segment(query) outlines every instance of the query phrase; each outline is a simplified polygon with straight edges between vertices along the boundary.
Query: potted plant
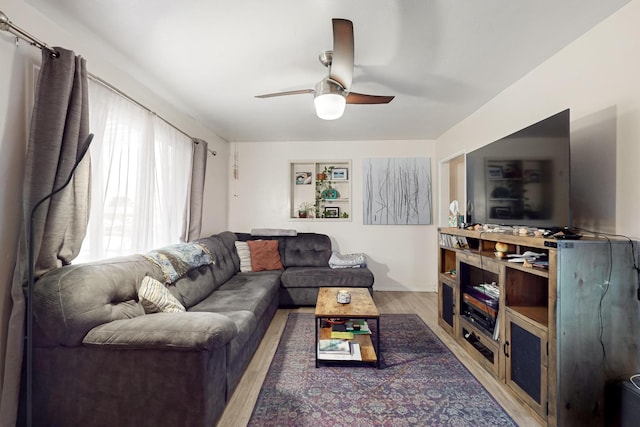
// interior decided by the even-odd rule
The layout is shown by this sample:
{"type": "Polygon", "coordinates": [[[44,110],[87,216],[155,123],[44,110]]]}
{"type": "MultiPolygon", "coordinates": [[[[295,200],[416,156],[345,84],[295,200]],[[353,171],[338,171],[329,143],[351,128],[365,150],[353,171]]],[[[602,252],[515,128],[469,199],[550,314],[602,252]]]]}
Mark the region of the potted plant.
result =
{"type": "Polygon", "coordinates": [[[323,171],[317,174],[316,185],[316,191],[315,210],[316,218],[324,217],[324,213],[323,211],[324,205],[324,201],[328,198],[337,198],[337,192],[332,186],[332,182],[330,178],[333,170],[335,166],[325,166],[323,171]],[[327,197],[328,190],[332,192],[333,197],[327,197]]]}
{"type": "Polygon", "coordinates": [[[300,204],[298,208],[298,214],[299,218],[306,218],[308,217],[310,212],[314,209],[314,204],[305,201],[300,204]]]}

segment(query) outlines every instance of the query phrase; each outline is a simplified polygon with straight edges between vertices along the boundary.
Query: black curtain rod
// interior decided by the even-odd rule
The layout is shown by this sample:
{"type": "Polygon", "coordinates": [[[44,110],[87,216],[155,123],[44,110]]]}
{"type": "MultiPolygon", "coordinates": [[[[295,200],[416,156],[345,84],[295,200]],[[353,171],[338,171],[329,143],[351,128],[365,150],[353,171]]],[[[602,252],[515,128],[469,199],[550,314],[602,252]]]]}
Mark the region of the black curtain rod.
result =
{"type": "MultiPolygon", "coordinates": [[[[57,58],[60,56],[59,52],[45,43],[39,40],[13,23],[8,19],[7,15],[0,11],[0,30],[9,32],[18,39],[22,39],[31,45],[43,50],[49,51],[53,58],[57,58]]],[[[159,118],[167,124],[177,130],[197,144],[197,139],[191,136],[146,106],[134,99],[103,79],[89,72],[88,76],[96,82],[111,90],[121,96],[159,118]]],[[[207,149],[214,156],[218,155],[215,150],[207,149]]]]}

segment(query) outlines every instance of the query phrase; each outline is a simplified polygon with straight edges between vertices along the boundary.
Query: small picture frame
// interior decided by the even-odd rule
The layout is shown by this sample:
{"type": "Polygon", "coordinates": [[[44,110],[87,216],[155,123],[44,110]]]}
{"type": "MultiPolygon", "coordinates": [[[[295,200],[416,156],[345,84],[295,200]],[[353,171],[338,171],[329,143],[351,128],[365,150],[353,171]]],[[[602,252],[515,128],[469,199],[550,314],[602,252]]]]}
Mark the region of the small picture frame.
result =
{"type": "Polygon", "coordinates": [[[338,207],[325,207],[324,210],[324,218],[339,218],[340,216],[340,208],[338,207]]]}
{"type": "Polygon", "coordinates": [[[501,166],[488,166],[487,170],[489,178],[502,178],[503,176],[503,171],[501,166]]]}
{"type": "Polygon", "coordinates": [[[311,185],[312,181],[312,173],[310,172],[296,172],[295,175],[295,184],[298,185],[311,185]]]}
{"type": "Polygon", "coordinates": [[[334,168],[331,173],[331,180],[347,180],[348,178],[348,169],[346,168],[334,168]]]}

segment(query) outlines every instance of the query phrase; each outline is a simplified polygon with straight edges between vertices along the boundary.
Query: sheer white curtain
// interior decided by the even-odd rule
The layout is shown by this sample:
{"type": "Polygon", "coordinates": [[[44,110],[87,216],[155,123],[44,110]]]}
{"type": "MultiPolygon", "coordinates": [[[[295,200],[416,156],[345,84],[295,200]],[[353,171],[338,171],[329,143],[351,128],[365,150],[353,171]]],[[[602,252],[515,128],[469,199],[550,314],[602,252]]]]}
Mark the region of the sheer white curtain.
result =
{"type": "Polygon", "coordinates": [[[194,141],[153,114],[97,82],[90,80],[89,91],[91,130],[95,135],[91,148],[92,166],[91,210],[87,234],[81,252],[76,261],[81,262],[134,253],[143,253],[152,249],[181,241],[185,209],[188,200],[194,141]]]}
{"type": "Polygon", "coordinates": [[[184,228],[186,209],[189,200],[193,162],[193,156],[194,144],[192,140],[154,115],[155,152],[156,176],[155,183],[158,192],[161,196],[156,198],[157,202],[155,205],[156,227],[154,247],[162,246],[164,242],[175,243],[184,239],[184,228]]]}

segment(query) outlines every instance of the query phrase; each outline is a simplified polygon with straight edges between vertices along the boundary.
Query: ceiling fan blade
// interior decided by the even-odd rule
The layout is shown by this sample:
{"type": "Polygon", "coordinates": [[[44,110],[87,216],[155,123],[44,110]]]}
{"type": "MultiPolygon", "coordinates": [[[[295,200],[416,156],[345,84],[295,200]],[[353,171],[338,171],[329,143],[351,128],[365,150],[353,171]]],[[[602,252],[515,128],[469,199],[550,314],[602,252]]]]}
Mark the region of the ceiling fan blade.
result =
{"type": "Polygon", "coordinates": [[[344,19],[332,19],[333,29],[334,44],[332,61],[329,77],[338,82],[343,88],[348,90],[351,86],[354,66],[354,48],[353,25],[351,21],[344,19]]]}
{"type": "Polygon", "coordinates": [[[259,95],[254,96],[257,98],[267,98],[274,97],[291,95],[304,94],[312,94],[315,92],[314,89],[304,89],[300,90],[289,91],[274,93],[259,95]]]}
{"type": "Polygon", "coordinates": [[[386,104],[393,100],[395,96],[381,96],[362,94],[353,92],[349,92],[346,98],[346,104],[386,104]]]}

